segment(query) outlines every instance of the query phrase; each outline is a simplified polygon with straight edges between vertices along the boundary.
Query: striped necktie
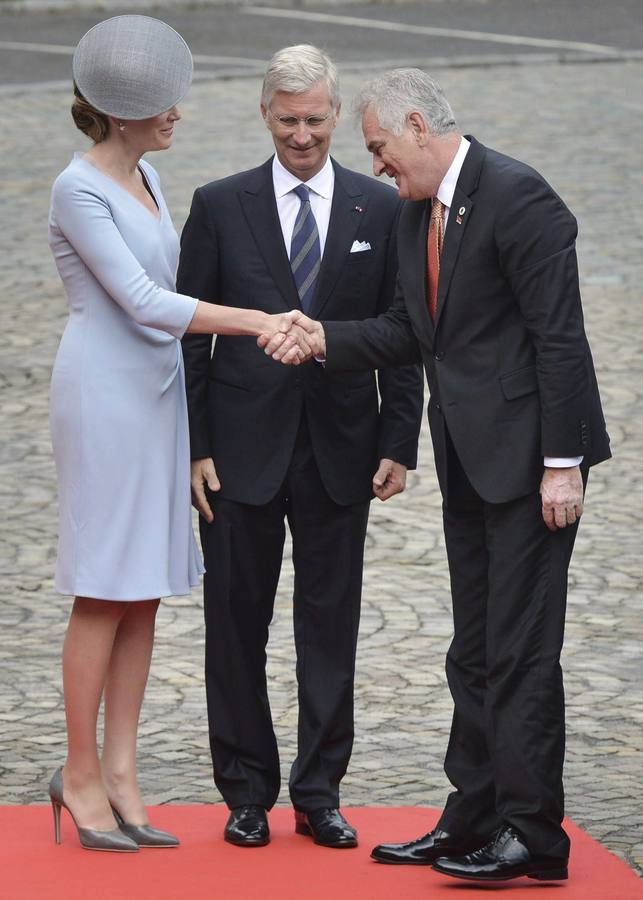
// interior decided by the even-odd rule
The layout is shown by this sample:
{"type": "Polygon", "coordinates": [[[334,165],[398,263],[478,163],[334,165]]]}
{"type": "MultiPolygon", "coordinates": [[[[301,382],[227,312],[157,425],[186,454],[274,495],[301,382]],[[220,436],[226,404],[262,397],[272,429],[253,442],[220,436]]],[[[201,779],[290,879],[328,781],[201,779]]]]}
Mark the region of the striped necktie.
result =
{"type": "Polygon", "coordinates": [[[432,201],[431,214],[428,235],[427,260],[428,266],[428,294],[429,310],[432,320],[435,321],[437,310],[437,299],[440,264],[444,231],[443,217],[445,206],[440,200],[434,197],[432,201]]]}
{"type": "Polygon", "coordinates": [[[317,225],[311,208],[308,188],[301,184],[292,190],[300,198],[300,206],[295,223],[292,237],[290,253],[290,262],[302,309],[305,314],[309,312],[314,294],[321,261],[320,245],[317,225]]]}

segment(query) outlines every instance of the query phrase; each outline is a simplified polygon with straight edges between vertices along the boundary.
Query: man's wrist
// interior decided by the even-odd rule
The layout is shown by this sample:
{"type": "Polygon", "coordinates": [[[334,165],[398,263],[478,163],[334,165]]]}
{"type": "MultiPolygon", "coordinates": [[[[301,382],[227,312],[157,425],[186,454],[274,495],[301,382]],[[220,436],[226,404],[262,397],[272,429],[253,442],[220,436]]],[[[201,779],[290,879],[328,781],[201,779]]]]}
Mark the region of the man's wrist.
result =
{"type": "Polygon", "coordinates": [[[325,333],[322,324],[317,322],[317,328],[314,334],[314,336],[318,345],[313,357],[315,361],[323,365],[326,363],[326,348],[325,333]]]}
{"type": "Polygon", "coordinates": [[[325,363],[326,359],[326,345],[325,332],[323,327],[320,322],[318,326],[318,330],[320,345],[320,351],[317,355],[322,358],[325,363]]]}
{"type": "Polygon", "coordinates": [[[581,464],[584,458],[583,456],[571,457],[552,457],[544,456],[544,466],[547,468],[572,468],[581,464]]]}

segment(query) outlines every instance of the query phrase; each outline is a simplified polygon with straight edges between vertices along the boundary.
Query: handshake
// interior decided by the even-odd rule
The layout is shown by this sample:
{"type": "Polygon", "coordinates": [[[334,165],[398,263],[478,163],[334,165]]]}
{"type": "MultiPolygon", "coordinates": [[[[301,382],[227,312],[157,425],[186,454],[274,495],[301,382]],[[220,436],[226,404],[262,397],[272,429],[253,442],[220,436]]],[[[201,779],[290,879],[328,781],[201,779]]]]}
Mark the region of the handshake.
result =
{"type": "Polygon", "coordinates": [[[287,365],[298,365],[314,358],[324,361],[326,353],[325,333],[321,323],[309,318],[298,309],[285,314],[269,316],[269,328],[258,336],[257,345],[275,360],[287,365]]]}

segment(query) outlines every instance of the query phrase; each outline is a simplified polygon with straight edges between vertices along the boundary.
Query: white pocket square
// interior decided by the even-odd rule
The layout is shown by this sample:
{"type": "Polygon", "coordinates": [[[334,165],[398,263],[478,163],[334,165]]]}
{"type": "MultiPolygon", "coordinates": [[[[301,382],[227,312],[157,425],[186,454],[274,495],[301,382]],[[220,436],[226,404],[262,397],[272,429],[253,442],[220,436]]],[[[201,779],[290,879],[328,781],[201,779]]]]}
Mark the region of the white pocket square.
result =
{"type": "Polygon", "coordinates": [[[369,242],[361,242],[356,240],[353,243],[349,252],[354,253],[361,252],[371,250],[371,246],[369,242]]]}

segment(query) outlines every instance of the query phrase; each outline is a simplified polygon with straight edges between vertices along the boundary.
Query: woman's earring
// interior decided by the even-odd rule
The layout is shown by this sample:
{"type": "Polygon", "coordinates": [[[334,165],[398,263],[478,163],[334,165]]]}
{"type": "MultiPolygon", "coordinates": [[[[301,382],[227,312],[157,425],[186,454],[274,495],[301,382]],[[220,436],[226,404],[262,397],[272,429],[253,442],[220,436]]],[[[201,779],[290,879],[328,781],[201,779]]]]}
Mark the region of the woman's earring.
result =
{"type": "Polygon", "coordinates": [[[125,130],[125,123],[121,122],[119,122],[118,127],[121,132],[125,130]]]}

